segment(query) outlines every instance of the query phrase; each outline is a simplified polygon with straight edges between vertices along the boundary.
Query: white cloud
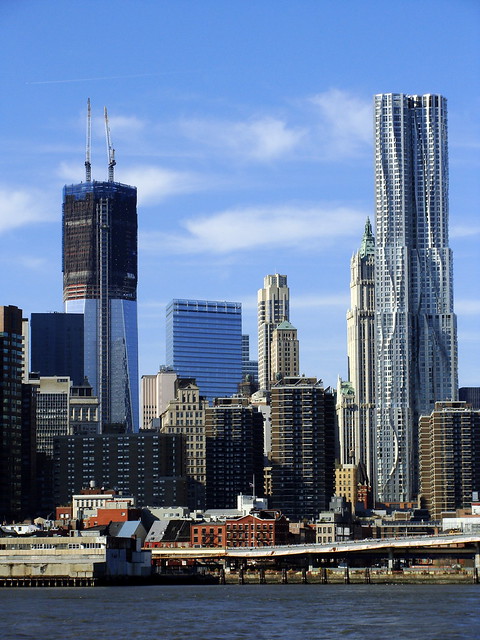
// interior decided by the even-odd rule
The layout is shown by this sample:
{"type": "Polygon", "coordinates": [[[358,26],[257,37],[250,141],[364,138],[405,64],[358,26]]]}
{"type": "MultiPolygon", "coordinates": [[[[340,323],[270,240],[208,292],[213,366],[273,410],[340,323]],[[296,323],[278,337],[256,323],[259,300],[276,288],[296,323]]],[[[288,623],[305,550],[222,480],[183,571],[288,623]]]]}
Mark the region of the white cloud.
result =
{"type": "Polygon", "coordinates": [[[268,161],[282,157],[291,152],[300,143],[306,132],[303,128],[289,128],[285,121],[274,117],[267,116],[243,122],[233,122],[206,120],[185,120],[180,123],[181,132],[191,139],[202,144],[222,149],[241,158],[247,158],[259,161],[268,161]]]}
{"type": "Polygon", "coordinates": [[[169,196],[184,193],[189,193],[201,190],[206,187],[206,181],[199,175],[192,172],[179,172],[152,166],[143,166],[123,170],[117,172],[117,179],[122,182],[137,186],[138,201],[139,205],[148,205],[156,203],[169,196]]]}
{"type": "MultiPolygon", "coordinates": [[[[193,172],[180,172],[153,166],[137,166],[129,168],[116,167],[115,180],[127,184],[137,186],[138,205],[152,205],[172,195],[195,192],[207,188],[209,183],[207,179],[193,172]]],[[[60,177],[70,183],[78,183],[79,175],[79,168],[77,164],[60,163],[57,173],[60,177]]]]}
{"type": "Polygon", "coordinates": [[[471,225],[469,226],[464,226],[459,225],[455,226],[452,226],[450,230],[450,238],[459,238],[466,237],[475,236],[480,234],[480,226],[471,225]]]}
{"type": "Polygon", "coordinates": [[[331,240],[344,236],[359,235],[366,213],[345,207],[317,207],[303,208],[293,205],[276,207],[255,207],[229,210],[208,216],[183,221],[181,225],[185,229],[185,233],[173,233],[151,232],[142,236],[141,240],[142,250],[156,250],[161,246],[162,250],[174,253],[193,253],[208,252],[220,254],[262,247],[279,247],[308,246],[320,240],[331,240]]]}
{"type": "Polygon", "coordinates": [[[372,145],[373,139],[373,127],[372,102],[361,99],[348,92],[335,88],[311,97],[309,102],[318,108],[320,144],[330,155],[340,157],[355,155],[364,147],[372,145]]]}
{"type": "Polygon", "coordinates": [[[39,191],[32,189],[27,191],[19,189],[15,190],[0,187],[0,233],[29,224],[36,223],[50,222],[58,218],[51,213],[51,207],[48,207],[45,195],[39,191]]]}

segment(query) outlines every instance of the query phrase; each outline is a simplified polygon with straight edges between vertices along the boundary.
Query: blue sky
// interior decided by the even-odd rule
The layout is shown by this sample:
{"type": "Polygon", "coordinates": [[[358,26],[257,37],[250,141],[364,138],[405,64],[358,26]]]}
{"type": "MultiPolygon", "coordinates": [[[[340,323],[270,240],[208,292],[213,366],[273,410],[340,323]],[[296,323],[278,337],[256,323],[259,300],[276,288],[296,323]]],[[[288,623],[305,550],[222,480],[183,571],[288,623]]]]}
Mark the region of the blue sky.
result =
{"type": "Polygon", "coordinates": [[[116,180],[137,186],[139,201],[139,283],[138,298],[140,374],[154,373],[165,358],[165,306],[173,297],[242,301],[244,332],[251,334],[252,358],[256,358],[256,295],[266,273],[287,273],[291,294],[291,322],[299,329],[301,371],[335,386],[337,375],[347,376],[345,314],[349,306],[350,257],[359,245],[366,217],[373,216],[372,96],[379,92],[440,93],[448,97],[450,154],[450,243],[454,251],[455,301],[459,330],[459,379],[462,386],[480,385],[480,224],[479,207],[480,93],[479,62],[480,4],[475,0],[332,1],[312,0],[94,1],[4,0],[0,3],[1,77],[3,99],[0,103],[0,259],[3,271],[1,304],[15,304],[27,313],[62,310],[61,209],[62,186],[84,179],[86,100],[91,98],[93,119],[92,177],[106,180],[107,166],[102,117],[107,104],[117,161],[116,180]]]}

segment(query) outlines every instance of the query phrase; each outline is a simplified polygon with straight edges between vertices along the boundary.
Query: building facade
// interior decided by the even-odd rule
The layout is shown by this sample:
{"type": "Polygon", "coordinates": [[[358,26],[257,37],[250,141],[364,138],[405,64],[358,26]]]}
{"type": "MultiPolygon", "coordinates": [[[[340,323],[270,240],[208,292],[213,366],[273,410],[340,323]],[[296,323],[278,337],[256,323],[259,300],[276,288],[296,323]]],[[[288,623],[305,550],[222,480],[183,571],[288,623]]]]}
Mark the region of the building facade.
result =
{"type": "Polygon", "coordinates": [[[287,285],[287,275],[274,274],[265,276],[264,281],[264,287],[258,291],[258,379],[260,390],[267,390],[270,388],[271,364],[271,349],[272,335],[274,330],[279,324],[285,320],[289,321],[289,289],[287,285]]]}
{"type": "Polygon", "coordinates": [[[208,405],[207,400],[200,395],[200,390],[193,379],[178,378],[175,384],[175,398],[168,403],[166,411],[161,415],[161,433],[172,435],[181,435],[185,438],[186,448],[186,472],[188,484],[187,489],[188,493],[186,504],[191,509],[205,509],[206,491],[206,452],[205,429],[205,412],[208,405]]]}
{"type": "Polygon", "coordinates": [[[151,374],[143,375],[141,379],[141,428],[146,429],[151,428],[152,420],[157,419],[165,412],[169,402],[175,398],[176,391],[175,386],[177,375],[173,369],[165,366],[160,368],[159,372],[153,375],[151,374]]]}
{"type": "Polygon", "coordinates": [[[167,307],[166,316],[166,364],[173,369],[180,378],[195,378],[201,394],[211,402],[216,397],[227,397],[237,392],[238,386],[242,379],[242,318],[241,303],[235,302],[174,299],[167,307]]]}
{"type": "MultiPolygon", "coordinates": [[[[56,505],[69,504],[72,495],[80,494],[83,489],[91,484],[98,486],[115,488],[125,496],[134,496],[137,506],[166,506],[172,504],[184,504],[186,499],[185,456],[185,447],[184,438],[180,435],[164,435],[157,432],[142,431],[141,433],[113,434],[102,434],[87,437],[80,435],[54,437],[53,454],[54,501],[56,505]]],[[[87,496],[83,496],[86,501],[93,500],[87,496]]]]}
{"type": "Polygon", "coordinates": [[[63,198],[63,284],[65,312],[84,315],[84,371],[99,398],[101,423],[126,423],[128,432],[138,430],[138,346],[137,323],[137,227],[136,188],[118,183],[113,181],[106,182],[89,181],[64,187],[63,198]]]}
{"type": "Polygon", "coordinates": [[[0,348],[2,367],[0,373],[0,517],[4,519],[10,519],[20,514],[22,503],[22,378],[23,356],[22,310],[14,306],[9,306],[0,306],[0,348]]]}
{"type": "Polygon", "coordinates": [[[383,502],[413,499],[418,490],[418,453],[417,444],[419,415],[431,413],[436,401],[457,398],[457,357],[456,320],[453,310],[452,254],[448,242],[448,164],[446,99],[438,95],[378,94],[375,98],[375,197],[376,219],[375,280],[375,365],[376,436],[375,451],[376,497],[383,502]]]}
{"type": "Polygon", "coordinates": [[[271,390],[271,495],[269,499],[270,506],[281,510],[289,518],[295,520],[309,519],[314,520],[320,511],[325,510],[333,493],[334,479],[335,397],[333,393],[323,388],[323,383],[315,378],[290,377],[273,386],[271,390]]]}
{"type": "Polygon", "coordinates": [[[374,354],[375,338],[375,287],[374,283],[375,243],[369,218],[367,219],[360,249],[352,256],[351,263],[350,293],[351,301],[350,308],[347,313],[347,335],[348,379],[351,384],[355,397],[355,407],[352,414],[351,437],[347,449],[341,451],[340,459],[343,464],[365,464],[371,482],[374,474],[375,410],[374,398],[375,394],[375,358],[374,354]]]}
{"type": "Polygon", "coordinates": [[[55,313],[32,313],[30,324],[30,346],[31,362],[30,371],[37,373],[41,376],[68,376],[74,384],[79,385],[83,383],[84,377],[84,331],[83,316],[79,314],[55,313]]]}
{"type": "Polygon", "coordinates": [[[231,398],[216,399],[213,407],[207,407],[205,414],[206,453],[206,503],[208,509],[236,508],[238,494],[249,494],[255,485],[255,493],[263,496],[263,416],[257,408],[251,406],[248,398],[235,397],[231,398]]]}
{"type": "Polygon", "coordinates": [[[300,374],[299,367],[299,343],[297,337],[297,329],[289,322],[285,320],[276,326],[272,333],[271,348],[270,380],[272,384],[286,377],[298,376],[300,374]]]}
{"type": "Polygon", "coordinates": [[[472,493],[480,491],[480,410],[475,410],[465,402],[457,401],[455,402],[437,402],[430,415],[421,416],[419,426],[419,456],[421,496],[425,506],[429,511],[432,519],[440,519],[442,512],[453,512],[458,509],[471,507],[472,493]]]}

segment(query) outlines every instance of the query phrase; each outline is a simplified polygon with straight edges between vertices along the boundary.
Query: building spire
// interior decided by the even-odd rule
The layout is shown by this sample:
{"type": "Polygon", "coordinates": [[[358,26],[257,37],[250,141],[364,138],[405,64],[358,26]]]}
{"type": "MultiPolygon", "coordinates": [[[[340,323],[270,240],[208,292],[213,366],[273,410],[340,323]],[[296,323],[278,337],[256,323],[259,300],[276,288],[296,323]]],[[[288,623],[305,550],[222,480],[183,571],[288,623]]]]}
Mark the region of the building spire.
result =
{"type": "Polygon", "coordinates": [[[91,113],[90,98],[88,98],[87,105],[87,122],[86,145],[86,156],[85,161],[86,181],[91,183],[91,113]]]}
{"type": "Polygon", "coordinates": [[[375,245],[375,240],[373,235],[371,223],[369,217],[367,217],[365,228],[359,252],[361,258],[363,258],[374,253],[375,245]]]}

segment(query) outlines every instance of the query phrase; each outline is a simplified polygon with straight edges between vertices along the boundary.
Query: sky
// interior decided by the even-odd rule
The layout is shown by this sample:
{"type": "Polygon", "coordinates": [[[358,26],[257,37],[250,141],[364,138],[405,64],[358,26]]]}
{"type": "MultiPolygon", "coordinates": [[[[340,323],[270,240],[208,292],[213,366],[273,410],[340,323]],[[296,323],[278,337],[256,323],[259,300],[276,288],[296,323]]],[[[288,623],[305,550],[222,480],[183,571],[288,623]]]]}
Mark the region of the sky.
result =
{"type": "Polygon", "coordinates": [[[0,82],[0,261],[3,273],[0,304],[20,306],[26,316],[33,312],[62,311],[61,212],[63,186],[84,180],[86,113],[87,97],[92,103],[92,177],[107,180],[107,158],[102,109],[107,106],[116,161],[115,179],[138,188],[139,254],[138,314],[140,375],[155,373],[165,361],[165,307],[172,298],[239,301],[243,310],[243,332],[250,335],[252,360],[257,358],[257,292],[266,274],[287,274],[290,291],[290,320],[299,332],[301,373],[323,379],[326,387],[347,376],[345,315],[349,305],[350,257],[359,247],[367,215],[373,220],[373,94],[385,92],[440,93],[449,99],[450,243],[454,253],[454,287],[458,329],[460,386],[480,386],[480,183],[479,176],[480,126],[480,3],[476,0],[342,0],[201,0],[69,0],[1,0],[0,5],[0,82]]]}

